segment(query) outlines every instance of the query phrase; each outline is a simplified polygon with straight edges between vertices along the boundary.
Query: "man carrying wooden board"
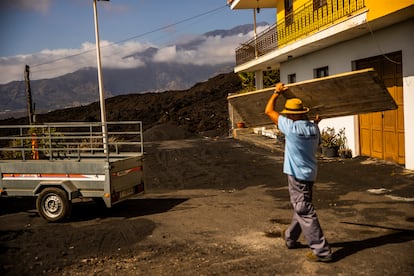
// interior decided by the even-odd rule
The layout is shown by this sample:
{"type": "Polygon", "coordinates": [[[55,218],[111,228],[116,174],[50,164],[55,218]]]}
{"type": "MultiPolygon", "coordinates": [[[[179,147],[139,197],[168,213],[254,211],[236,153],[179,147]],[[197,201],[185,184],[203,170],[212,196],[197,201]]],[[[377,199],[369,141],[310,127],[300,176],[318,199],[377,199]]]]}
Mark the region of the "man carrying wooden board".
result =
{"type": "Polygon", "coordinates": [[[297,248],[299,244],[297,241],[302,232],[312,252],[308,253],[306,256],[308,260],[318,262],[327,262],[332,261],[332,253],[329,245],[323,233],[314,207],[312,203],[312,189],[317,173],[317,165],[316,152],[321,141],[320,136],[320,132],[317,124],[320,120],[318,115],[314,122],[309,121],[307,115],[309,108],[303,106],[302,100],[295,98],[287,99],[283,111],[277,112],[274,107],[279,95],[285,92],[288,88],[282,83],[278,83],[273,94],[268,101],[265,110],[265,114],[277,125],[279,129],[285,136],[285,147],[284,166],[283,171],[288,177],[288,184],[290,199],[294,209],[294,214],[290,226],[286,229],[282,231],[282,236],[288,249],[297,248]]]}

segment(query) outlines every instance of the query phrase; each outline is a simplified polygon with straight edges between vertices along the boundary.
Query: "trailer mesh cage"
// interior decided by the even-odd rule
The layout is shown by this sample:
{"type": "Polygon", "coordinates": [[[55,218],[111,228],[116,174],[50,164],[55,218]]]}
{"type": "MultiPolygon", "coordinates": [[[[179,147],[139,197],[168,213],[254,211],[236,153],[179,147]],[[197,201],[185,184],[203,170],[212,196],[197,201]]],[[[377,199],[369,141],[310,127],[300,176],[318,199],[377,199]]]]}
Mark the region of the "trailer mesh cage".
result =
{"type": "Polygon", "coordinates": [[[103,157],[108,159],[112,157],[129,156],[143,154],[142,121],[123,121],[121,122],[109,122],[105,123],[106,131],[103,131],[103,124],[98,122],[87,123],[83,122],[78,122],[48,123],[33,125],[0,125],[0,160],[47,160],[80,158],[103,157]]]}

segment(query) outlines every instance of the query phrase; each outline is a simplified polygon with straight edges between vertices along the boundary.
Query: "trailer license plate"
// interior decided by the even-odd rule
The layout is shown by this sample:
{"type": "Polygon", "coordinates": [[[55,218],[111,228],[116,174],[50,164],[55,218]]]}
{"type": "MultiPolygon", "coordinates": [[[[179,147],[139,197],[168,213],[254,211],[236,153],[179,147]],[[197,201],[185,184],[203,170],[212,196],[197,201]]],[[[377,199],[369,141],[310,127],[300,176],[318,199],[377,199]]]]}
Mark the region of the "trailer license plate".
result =
{"type": "Polygon", "coordinates": [[[134,194],[134,187],[132,187],[125,190],[121,191],[120,192],[120,198],[124,198],[133,194],[134,194]]]}

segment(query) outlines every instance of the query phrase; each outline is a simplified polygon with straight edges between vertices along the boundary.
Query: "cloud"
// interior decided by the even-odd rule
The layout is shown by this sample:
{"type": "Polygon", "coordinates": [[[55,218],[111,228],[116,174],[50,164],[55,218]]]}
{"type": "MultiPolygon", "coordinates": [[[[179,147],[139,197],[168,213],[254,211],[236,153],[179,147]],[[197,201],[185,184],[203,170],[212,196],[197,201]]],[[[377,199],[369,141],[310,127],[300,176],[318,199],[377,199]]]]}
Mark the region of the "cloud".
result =
{"type": "Polygon", "coordinates": [[[200,43],[196,49],[191,49],[187,50],[184,48],[176,52],[176,62],[181,63],[190,63],[198,65],[211,65],[227,63],[233,63],[235,60],[235,49],[242,43],[249,39],[253,36],[253,32],[244,35],[240,34],[237,35],[221,37],[223,36],[212,36],[204,37],[205,39],[200,43]]]}
{"type": "MultiPolygon", "coordinates": [[[[31,68],[31,80],[44,79],[57,77],[87,67],[96,67],[97,62],[96,59],[95,43],[85,42],[77,49],[46,49],[34,54],[22,55],[18,55],[10,57],[0,57],[0,83],[6,83],[15,80],[24,80],[23,76],[24,68],[27,63],[31,68]]],[[[124,58],[127,56],[147,49],[150,45],[134,42],[127,42],[123,44],[113,44],[107,41],[101,41],[101,56],[102,66],[108,68],[133,68],[145,65],[143,61],[132,57],[124,58]]]]}
{"type": "Polygon", "coordinates": [[[132,8],[128,5],[124,4],[119,4],[114,1],[110,4],[106,4],[102,5],[103,9],[106,10],[106,11],[117,15],[129,12],[130,8],[132,8]]]}
{"type": "Polygon", "coordinates": [[[0,6],[3,9],[15,9],[29,11],[35,11],[43,13],[47,13],[49,9],[52,4],[53,0],[38,0],[34,1],[22,0],[2,0],[0,6]]]}
{"type": "Polygon", "coordinates": [[[176,60],[177,58],[176,46],[174,45],[175,46],[170,46],[163,48],[162,48],[158,51],[156,55],[154,55],[153,61],[156,62],[171,62],[176,60]]]}
{"type": "MultiPolygon", "coordinates": [[[[179,46],[173,45],[163,47],[154,45],[149,43],[143,43],[134,41],[130,41],[120,44],[112,43],[108,41],[101,41],[101,50],[102,64],[103,68],[114,68],[118,69],[135,68],[145,66],[147,62],[151,57],[137,55],[137,53],[142,53],[150,47],[158,48],[158,52],[152,57],[152,62],[175,62],[183,64],[208,65],[214,65],[228,63],[234,63],[235,57],[235,49],[237,46],[251,38],[254,34],[250,33],[245,35],[240,34],[232,36],[215,36],[203,37],[196,39],[197,43],[189,44],[186,48],[184,43],[179,46]]],[[[10,57],[0,57],[0,83],[7,83],[14,80],[24,80],[24,68],[27,63],[31,68],[31,79],[45,79],[57,77],[87,67],[96,67],[96,58],[95,43],[90,42],[86,42],[76,49],[46,49],[34,54],[22,55],[18,55],[10,57]]]]}
{"type": "Polygon", "coordinates": [[[205,41],[196,49],[179,51],[177,54],[177,62],[182,63],[192,63],[198,65],[211,65],[223,63],[234,62],[235,48],[238,44],[234,41],[239,37],[231,37],[207,37],[205,41]]]}

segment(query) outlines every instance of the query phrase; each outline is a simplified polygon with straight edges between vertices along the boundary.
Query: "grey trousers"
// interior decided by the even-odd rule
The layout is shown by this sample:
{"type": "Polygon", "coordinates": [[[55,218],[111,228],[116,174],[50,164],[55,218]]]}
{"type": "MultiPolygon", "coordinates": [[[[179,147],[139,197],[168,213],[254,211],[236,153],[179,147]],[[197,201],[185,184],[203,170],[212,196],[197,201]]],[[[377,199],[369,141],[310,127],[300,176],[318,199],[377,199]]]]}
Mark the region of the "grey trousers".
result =
{"type": "Polygon", "coordinates": [[[294,209],[294,213],[291,224],[285,232],[286,242],[289,246],[294,244],[298,239],[301,233],[303,232],[305,239],[315,255],[323,257],[330,256],[332,254],[328,243],[324,236],[323,232],[319,223],[315,209],[312,203],[312,192],[313,182],[299,180],[294,178],[293,176],[288,175],[288,179],[290,199],[294,209]]]}

